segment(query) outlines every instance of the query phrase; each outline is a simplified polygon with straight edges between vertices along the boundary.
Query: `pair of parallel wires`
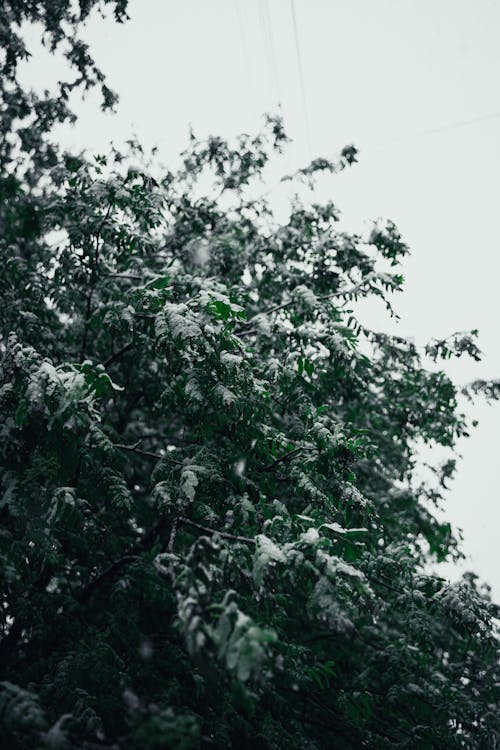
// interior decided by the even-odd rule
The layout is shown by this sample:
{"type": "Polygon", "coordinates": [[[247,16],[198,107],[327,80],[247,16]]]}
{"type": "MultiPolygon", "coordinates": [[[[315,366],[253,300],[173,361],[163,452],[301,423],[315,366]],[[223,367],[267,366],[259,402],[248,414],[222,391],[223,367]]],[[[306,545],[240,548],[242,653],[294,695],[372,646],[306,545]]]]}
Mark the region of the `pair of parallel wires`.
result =
{"type": "MultiPolygon", "coordinates": [[[[268,69],[272,83],[274,101],[277,106],[281,106],[281,91],[279,70],[275,46],[272,19],[269,6],[269,0],[259,0],[259,7],[260,23],[268,69]]],[[[307,149],[309,157],[311,157],[311,141],[305,83],[296,10],[294,0],[290,0],[290,7],[294,38],[302,111],[307,149]]],[[[248,48],[245,25],[240,4],[240,0],[236,0],[236,8],[242,48],[249,80],[252,80],[252,63],[248,48]]]]}
{"type": "MultiPolygon", "coordinates": [[[[271,71],[273,106],[279,106],[281,102],[280,81],[272,25],[272,21],[269,6],[269,0],[259,0],[259,11],[261,31],[264,42],[267,69],[271,71]]],[[[250,84],[253,78],[253,68],[252,61],[249,51],[247,40],[245,24],[240,3],[241,0],[235,0],[235,4],[238,21],[242,49],[245,60],[249,82],[250,84]]]]}
{"type": "MultiPolygon", "coordinates": [[[[386,138],[365,146],[362,150],[369,150],[404,141],[433,135],[500,118],[500,110],[487,114],[478,116],[444,125],[386,138]]],[[[260,8],[260,20],[266,53],[267,65],[271,72],[271,78],[273,82],[274,96],[277,103],[281,101],[279,73],[275,48],[271,14],[269,7],[269,0],[259,0],[260,8]]],[[[312,158],[311,137],[304,72],[296,10],[295,0],[290,0],[290,8],[293,30],[298,79],[300,94],[305,136],[309,160],[312,158]]],[[[246,40],[245,28],[240,5],[240,0],[236,0],[237,11],[243,50],[246,60],[249,74],[251,78],[251,61],[246,40]]]]}

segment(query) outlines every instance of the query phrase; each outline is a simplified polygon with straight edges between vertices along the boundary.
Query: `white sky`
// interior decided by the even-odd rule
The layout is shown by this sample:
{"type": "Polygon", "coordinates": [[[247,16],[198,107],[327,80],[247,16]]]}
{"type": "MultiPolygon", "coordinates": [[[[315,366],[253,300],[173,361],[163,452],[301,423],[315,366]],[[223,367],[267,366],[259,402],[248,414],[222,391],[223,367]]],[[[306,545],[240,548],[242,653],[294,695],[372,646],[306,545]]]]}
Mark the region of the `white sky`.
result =
{"type": "MultiPolygon", "coordinates": [[[[171,163],[186,144],[189,124],[200,137],[211,133],[229,137],[242,132],[257,132],[264,112],[275,111],[279,99],[288,133],[295,140],[283,170],[305,165],[310,156],[330,156],[348,142],[361,147],[360,164],[343,174],[322,180],[314,199],[332,199],[339,205],[350,228],[362,230],[365,220],[382,216],[396,221],[413,253],[404,266],[406,289],[396,300],[402,323],[388,326],[382,308],[368,308],[371,325],[414,337],[418,343],[459,330],[478,328],[485,359],[479,365],[462,360],[445,367],[459,384],[478,377],[500,377],[500,319],[497,306],[500,293],[500,117],[420,137],[405,136],[500,111],[500,2],[487,0],[295,0],[310,133],[310,154],[301,97],[290,0],[131,0],[130,21],[123,26],[93,18],[86,35],[92,51],[121,100],[115,117],[98,114],[94,95],[77,108],[81,116],[74,130],[59,132],[65,143],[105,153],[109,140],[119,143],[135,132],[144,145],[158,145],[163,162],[171,163]]],[[[472,558],[465,563],[493,585],[496,598],[500,598],[500,547],[498,529],[500,501],[500,463],[498,431],[500,404],[473,408],[481,424],[460,447],[463,458],[447,504],[447,518],[465,531],[464,551],[472,558]]],[[[25,73],[30,80],[45,85],[61,77],[60,63],[43,56],[25,73]]]]}

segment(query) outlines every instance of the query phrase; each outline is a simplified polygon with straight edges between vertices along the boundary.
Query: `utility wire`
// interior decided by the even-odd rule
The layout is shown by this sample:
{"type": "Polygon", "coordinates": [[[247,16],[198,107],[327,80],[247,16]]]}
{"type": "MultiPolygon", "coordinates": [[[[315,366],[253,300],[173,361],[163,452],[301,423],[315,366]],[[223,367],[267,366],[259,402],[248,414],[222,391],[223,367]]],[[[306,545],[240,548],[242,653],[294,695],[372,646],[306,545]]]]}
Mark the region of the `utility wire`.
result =
{"type": "Polygon", "coordinates": [[[269,42],[263,3],[263,0],[259,0],[259,16],[261,33],[266,61],[266,66],[268,75],[266,77],[266,81],[270,95],[273,97],[273,86],[270,81],[271,75],[269,75],[269,70],[272,70],[272,60],[270,54],[269,42]]]}
{"type": "Polygon", "coordinates": [[[279,87],[276,60],[274,53],[272,34],[270,27],[269,10],[267,4],[267,0],[259,0],[259,10],[261,30],[264,46],[268,70],[268,76],[267,80],[270,85],[271,96],[273,100],[273,107],[279,102],[279,87]]]}
{"type": "Polygon", "coordinates": [[[253,82],[252,67],[248,47],[246,34],[244,22],[240,5],[240,0],[236,0],[235,5],[241,41],[241,46],[246,67],[249,86],[253,88],[253,82]]]}
{"type": "MultiPolygon", "coordinates": [[[[485,115],[478,116],[464,120],[433,128],[426,129],[412,133],[388,138],[359,148],[357,151],[362,152],[399,142],[442,133],[452,130],[500,118],[500,111],[496,111],[485,115]]],[[[259,197],[264,198],[278,187],[283,184],[283,180],[281,179],[264,193],[259,197]]],[[[341,155],[340,151],[327,157],[332,161],[336,159],[341,155]]]]}
{"type": "MultiPolygon", "coordinates": [[[[361,153],[396,143],[407,141],[442,133],[480,123],[500,118],[500,111],[496,111],[485,115],[482,115],[467,119],[432,128],[425,129],[411,133],[393,136],[356,148],[361,153]]],[[[339,151],[327,158],[332,160],[341,156],[339,151]]]]}
{"type": "Polygon", "coordinates": [[[460,128],[470,125],[500,118],[500,110],[492,113],[460,121],[437,127],[414,132],[397,136],[390,137],[368,145],[359,150],[367,150],[399,142],[418,138],[441,133],[460,128]]]}
{"type": "Polygon", "coordinates": [[[272,65],[277,103],[280,104],[281,102],[280,83],[279,70],[275,48],[272,21],[269,5],[269,0],[263,0],[263,4],[265,21],[270,50],[270,54],[272,65]]]}
{"type": "Polygon", "coordinates": [[[296,53],[302,102],[303,113],[309,161],[312,158],[310,130],[307,106],[302,60],[301,56],[297,20],[294,0],[290,0],[291,13],[293,22],[295,42],[296,53]]]}

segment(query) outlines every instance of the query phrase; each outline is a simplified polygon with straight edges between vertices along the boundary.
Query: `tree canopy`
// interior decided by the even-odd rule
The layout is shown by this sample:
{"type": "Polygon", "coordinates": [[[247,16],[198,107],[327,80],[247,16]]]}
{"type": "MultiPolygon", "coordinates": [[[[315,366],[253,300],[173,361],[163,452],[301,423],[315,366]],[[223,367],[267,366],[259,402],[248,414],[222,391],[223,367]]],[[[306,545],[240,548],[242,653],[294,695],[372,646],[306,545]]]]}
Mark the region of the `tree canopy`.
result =
{"type": "MultiPolygon", "coordinates": [[[[295,198],[285,221],[278,221],[257,187],[267,165],[288,143],[281,119],[268,115],[262,133],[226,140],[191,138],[179,170],[168,171],[144,158],[138,144],[103,155],[67,154],[50,141],[53,122],[73,117],[68,102],[70,89],[102,85],[106,107],[114,98],[76,31],[94,7],[111,6],[118,21],[126,19],[126,3],[60,2],[5,2],[0,5],[0,35],[2,42],[0,181],[1,307],[0,311],[1,493],[0,723],[5,749],[145,750],[211,748],[314,750],[496,748],[500,743],[497,608],[473,573],[452,584],[429,571],[429,563],[461,555],[452,527],[437,515],[456,464],[453,458],[433,468],[433,478],[423,481],[418,464],[418,445],[452,447],[470,428],[458,405],[459,390],[434,362],[464,353],[479,359],[474,331],[431,342],[422,350],[409,340],[371,330],[356,314],[357,300],[376,295],[393,316],[393,293],[402,290],[401,261],[409,250],[392,221],[375,221],[366,236],[343,231],[338,206],[295,198]],[[18,84],[17,63],[27,55],[19,25],[27,20],[41,23],[52,49],[62,49],[79,75],[54,95],[38,96],[18,84]]],[[[356,162],[356,148],[347,145],[336,160],[317,159],[287,179],[312,182],[319,171],[339,172],[356,162]]],[[[477,381],[464,392],[498,398],[500,383],[477,381]]]]}

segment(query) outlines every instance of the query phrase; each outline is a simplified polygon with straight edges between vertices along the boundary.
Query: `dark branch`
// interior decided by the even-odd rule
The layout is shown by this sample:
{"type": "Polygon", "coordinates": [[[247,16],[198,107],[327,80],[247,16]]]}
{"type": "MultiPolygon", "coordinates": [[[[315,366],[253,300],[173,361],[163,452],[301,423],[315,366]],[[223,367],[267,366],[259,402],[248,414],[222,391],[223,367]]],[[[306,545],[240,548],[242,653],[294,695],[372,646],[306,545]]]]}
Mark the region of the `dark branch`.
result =
{"type": "Polygon", "coordinates": [[[139,441],[133,445],[115,444],[114,443],[114,447],[123,450],[135,453],[142,456],[162,461],[166,461],[179,466],[183,466],[183,463],[171,458],[167,454],[163,455],[155,452],[141,450],[138,446],[141,441],[139,441]]]}
{"type": "Polygon", "coordinates": [[[82,603],[88,599],[94,592],[98,588],[121,569],[129,563],[138,559],[138,554],[128,554],[113,563],[98,576],[89,583],[86,587],[76,594],[76,599],[82,603]]]}
{"type": "MultiPolygon", "coordinates": [[[[342,297],[354,295],[361,291],[366,284],[377,278],[377,274],[373,272],[370,273],[363,279],[360,282],[349,288],[339,289],[332,293],[325,295],[319,296],[316,298],[320,301],[338,297],[342,297]]],[[[291,299],[284,303],[267,309],[257,313],[248,319],[242,322],[241,326],[247,326],[257,318],[262,315],[268,315],[286,308],[297,302],[297,298],[293,297],[291,299]]]]}
{"type": "Polygon", "coordinates": [[[165,519],[160,519],[138,542],[130,547],[127,553],[113,563],[94,579],[76,595],[77,600],[83,603],[92,595],[97,588],[98,588],[110,578],[128,564],[138,559],[140,553],[148,550],[152,547],[165,525],[165,519]]]}
{"type": "Polygon", "coordinates": [[[235,541],[239,541],[251,545],[255,545],[255,540],[248,537],[237,535],[204,526],[184,517],[179,517],[179,523],[190,526],[211,535],[216,535],[235,541]]]}
{"type": "Polygon", "coordinates": [[[306,451],[313,451],[317,448],[309,447],[299,447],[288,452],[282,456],[275,460],[270,464],[260,469],[261,472],[267,472],[271,471],[279,464],[291,458],[295,455],[301,452],[306,451]]]}
{"type": "Polygon", "coordinates": [[[109,365],[135,346],[133,342],[129,342],[107,358],[103,363],[105,367],[108,367],[109,365]]]}
{"type": "Polygon", "coordinates": [[[90,284],[86,299],[86,307],[85,312],[83,337],[80,352],[80,362],[84,361],[87,344],[89,326],[92,313],[92,301],[95,288],[98,278],[97,269],[99,258],[99,248],[100,236],[104,226],[111,212],[112,205],[109,203],[107,210],[98,227],[95,237],[95,248],[91,263],[91,269],[90,284]]]}

